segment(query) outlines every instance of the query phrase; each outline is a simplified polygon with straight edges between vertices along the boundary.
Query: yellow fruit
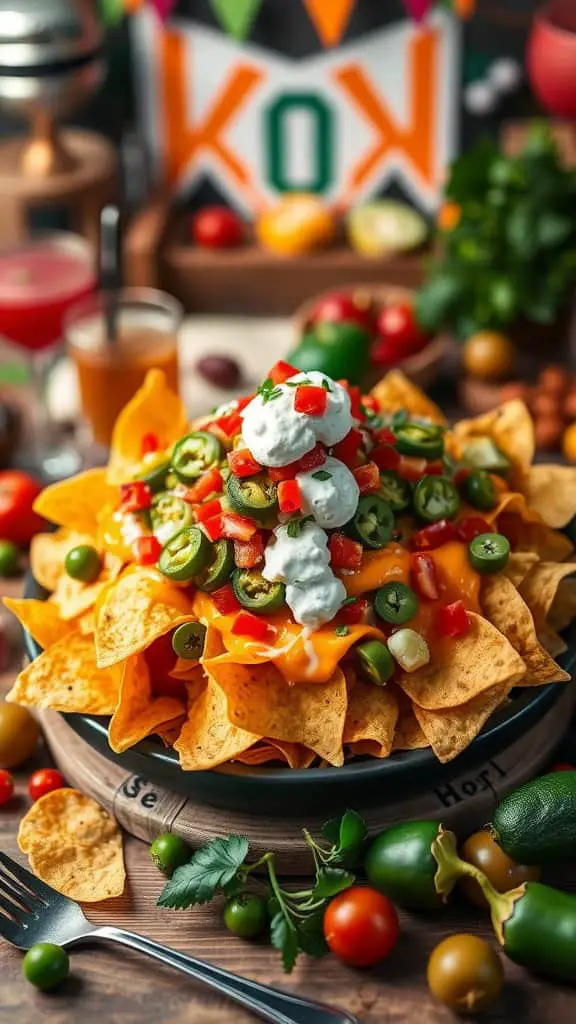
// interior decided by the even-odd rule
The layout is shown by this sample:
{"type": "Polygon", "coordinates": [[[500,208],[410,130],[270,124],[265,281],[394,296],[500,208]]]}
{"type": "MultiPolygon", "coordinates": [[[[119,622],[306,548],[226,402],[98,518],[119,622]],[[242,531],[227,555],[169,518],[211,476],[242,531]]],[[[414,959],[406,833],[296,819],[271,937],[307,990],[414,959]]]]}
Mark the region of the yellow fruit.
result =
{"type": "Polygon", "coordinates": [[[331,242],[335,235],[337,227],[335,217],[317,196],[305,193],[291,193],[282,198],[278,204],[261,214],[256,224],[256,234],[263,247],[278,255],[293,257],[312,252],[324,247],[331,242]]]}
{"type": "Polygon", "coordinates": [[[512,371],[514,363],[514,348],[512,343],[506,335],[493,331],[481,331],[468,338],[464,345],[463,360],[466,371],[473,376],[488,380],[496,380],[506,376],[512,371]]]}
{"type": "Polygon", "coordinates": [[[16,767],[29,757],[35,750],[40,732],[38,724],[29,711],[25,708],[15,704],[9,704],[3,701],[0,704],[0,767],[5,768],[16,767]]]}
{"type": "Polygon", "coordinates": [[[563,452],[566,458],[572,463],[576,463],[576,422],[574,422],[566,429],[563,436],[562,445],[563,452]]]}

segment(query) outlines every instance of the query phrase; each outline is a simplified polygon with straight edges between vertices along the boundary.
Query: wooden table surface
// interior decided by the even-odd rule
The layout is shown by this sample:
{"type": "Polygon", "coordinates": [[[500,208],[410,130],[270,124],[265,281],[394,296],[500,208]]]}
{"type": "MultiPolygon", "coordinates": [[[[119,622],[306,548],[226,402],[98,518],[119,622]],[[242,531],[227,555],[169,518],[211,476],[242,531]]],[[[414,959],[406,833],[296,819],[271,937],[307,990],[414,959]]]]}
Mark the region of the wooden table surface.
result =
{"type": "MultiPolygon", "coordinates": [[[[128,879],[127,891],[122,898],[87,907],[87,916],[94,922],[123,926],[241,974],[346,1008],[367,1024],[447,1024],[461,1020],[430,997],[424,980],[428,955],[439,939],[456,932],[473,932],[490,938],[491,930],[482,912],[463,904],[426,918],[401,913],[401,938],[393,954],[382,966],[365,972],[352,971],[330,957],[318,962],[302,957],[292,976],[283,976],[277,953],[265,946],[241,942],[225,933],[216,907],[181,912],[161,910],[154,906],[164,880],[150,861],[146,844],[127,836],[125,845],[128,879]]],[[[71,979],[56,993],[42,995],[21,979],[21,954],[0,940],[0,1022],[8,1024],[62,1024],[82,1019],[83,1024],[240,1024],[248,1024],[254,1018],[174,972],[125,949],[101,946],[72,952],[71,979]]],[[[576,1018],[576,991],[536,980],[503,957],[506,979],[504,991],[495,1008],[481,1017],[488,1024],[572,1024],[576,1018]]],[[[40,749],[33,764],[17,774],[17,796],[0,813],[0,848],[11,855],[17,854],[16,835],[18,820],[28,805],[25,780],[32,768],[48,765],[49,757],[40,749]]],[[[16,631],[9,666],[0,676],[0,691],[7,691],[21,657],[16,631]]],[[[0,583],[0,593],[20,593],[20,582],[0,583]]],[[[576,871],[563,871],[563,884],[576,890],[576,871]]]]}

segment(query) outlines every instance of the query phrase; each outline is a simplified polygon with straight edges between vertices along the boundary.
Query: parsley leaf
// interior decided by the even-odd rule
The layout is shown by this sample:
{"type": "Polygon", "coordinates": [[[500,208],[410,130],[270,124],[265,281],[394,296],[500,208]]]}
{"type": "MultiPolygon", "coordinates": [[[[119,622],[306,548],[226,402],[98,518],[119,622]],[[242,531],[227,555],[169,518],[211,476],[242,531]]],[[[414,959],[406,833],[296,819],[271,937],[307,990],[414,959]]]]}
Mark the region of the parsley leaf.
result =
{"type": "Polygon", "coordinates": [[[324,907],[321,910],[298,922],[298,938],[300,949],[309,956],[317,958],[321,958],[329,953],[329,948],[324,937],[323,930],[324,907]]]}
{"type": "Polygon", "coordinates": [[[211,841],[197,851],[189,863],[177,869],[172,877],[166,884],[158,900],[159,906],[177,909],[185,909],[194,905],[204,904],[210,901],[218,890],[229,886],[244,862],[249,850],[248,840],[244,837],[231,835],[225,838],[219,838],[211,841]]]}
{"type": "Polygon", "coordinates": [[[366,825],[362,817],[356,812],[348,809],[340,819],[331,819],[322,826],[322,833],[332,846],[330,858],[332,863],[342,864],[346,867],[354,867],[358,862],[364,847],[367,835],[366,825]]]}
{"type": "Polygon", "coordinates": [[[312,473],[312,478],[321,481],[325,481],[332,478],[332,474],[325,470],[319,470],[312,473]]]}
{"type": "Polygon", "coordinates": [[[350,887],[355,882],[355,876],[349,872],[338,868],[326,867],[319,872],[313,889],[311,898],[315,901],[331,899],[339,893],[350,887]]]}
{"type": "Polygon", "coordinates": [[[349,629],[347,625],[338,625],[335,629],[336,636],[341,637],[346,637],[349,633],[349,629]]]}
{"type": "Polygon", "coordinates": [[[281,389],[279,386],[275,386],[273,380],[270,378],[266,378],[259,386],[256,393],[261,397],[263,404],[265,404],[281,395],[281,389]]]}
{"type": "Polygon", "coordinates": [[[322,383],[322,387],[329,393],[331,393],[331,389],[330,384],[327,378],[323,378],[322,383]]]}
{"type": "Polygon", "coordinates": [[[310,515],[306,516],[293,518],[288,522],[287,529],[287,536],[294,539],[299,537],[306,523],[313,521],[313,516],[310,515]]]}
{"type": "Polygon", "coordinates": [[[273,917],[270,924],[270,936],[272,945],[282,953],[282,958],[284,970],[289,974],[295,965],[298,956],[299,946],[297,930],[293,922],[287,914],[283,910],[279,910],[273,917]]]}

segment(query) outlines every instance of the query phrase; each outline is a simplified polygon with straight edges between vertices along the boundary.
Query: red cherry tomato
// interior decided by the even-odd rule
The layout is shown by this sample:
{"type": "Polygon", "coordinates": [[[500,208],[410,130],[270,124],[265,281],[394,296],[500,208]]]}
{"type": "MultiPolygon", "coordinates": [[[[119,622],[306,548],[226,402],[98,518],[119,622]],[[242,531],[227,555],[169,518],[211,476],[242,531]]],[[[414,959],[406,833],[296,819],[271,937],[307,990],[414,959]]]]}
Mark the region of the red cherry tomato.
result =
{"type": "Polygon", "coordinates": [[[4,805],[12,798],[14,791],[14,783],[12,775],[7,770],[0,770],[0,806],[4,805]]]}
{"type": "Polygon", "coordinates": [[[29,542],[35,533],[44,528],[45,524],[41,517],[33,511],[33,503],[42,488],[35,479],[20,471],[11,470],[0,472],[0,537],[19,545],[24,545],[29,542]]]}
{"type": "Polygon", "coordinates": [[[30,797],[33,801],[36,801],[48,793],[66,786],[66,782],[62,773],[55,769],[47,768],[38,770],[31,775],[28,784],[28,789],[30,797]]]}
{"type": "Polygon", "coordinates": [[[218,249],[232,248],[241,244],[244,239],[244,225],[236,213],[224,206],[208,206],[196,213],[192,220],[192,235],[196,244],[205,248],[218,249]]]}
{"type": "Polygon", "coordinates": [[[427,343],[427,336],[421,329],[416,321],[412,305],[407,302],[390,303],[382,308],[377,319],[377,329],[382,338],[393,342],[405,355],[419,351],[427,343]]]}
{"type": "Polygon", "coordinates": [[[320,298],[313,309],[309,320],[310,324],[316,324],[324,322],[350,322],[355,323],[370,332],[373,330],[373,315],[371,303],[367,296],[361,293],[333,292],[320,298]]]}
{"type": "Polygon", "coordinates": [[[370,357],[372,362],[376,367],[383,368],[387,368],[398,365],[408,356],[408,351],[399,343],[395,339],[379,336],[373,343],[370,349],[370,357]]]}
{"type": "Polygon", "coordinates": [[[354,886],[335,897],[326,909],[323,926],[325,939],[332,953],[349,965],[359,967],[371,966],[386,958],[397,943],[399,927],[398,917],[394,906],[383,894],[369,887],[354,886]]]}

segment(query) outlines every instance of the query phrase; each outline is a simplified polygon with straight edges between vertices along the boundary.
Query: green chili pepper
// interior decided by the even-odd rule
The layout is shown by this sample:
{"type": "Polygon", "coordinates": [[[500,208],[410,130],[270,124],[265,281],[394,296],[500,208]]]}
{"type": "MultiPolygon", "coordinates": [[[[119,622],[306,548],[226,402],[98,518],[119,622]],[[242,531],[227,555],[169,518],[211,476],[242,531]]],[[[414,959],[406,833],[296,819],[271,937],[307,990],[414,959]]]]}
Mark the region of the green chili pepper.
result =
{"type": "Polygon", "coordinates": [[[380,618],[389,623],[399,625],[406,623],[416,615],[419,605],[416,595],[410,587],[400,582],[389,582],[379,589],[376,594],[374,604],[376,612],[380,618]]]}
{"type": "Polygon", "coordinates": [[[369,358],[369,336],[367,331],[354,323],[344,323],[325,322],[316,325],[313,329],[304,334],[299,344],[287,357],[290,364],[302,371],[317,370],[336,380],[344,378],[353,384],[359,384],[368,368],[369,358]]]}
{"type": "Polygon", "coordinates": [[[190,434],[178,441],[173,450],[171,463],[173,471],[182,483],[191,484],[206,471],[217,464],[223,456],[223,448],[219,440],[212,434],[206,431],[199,431],[190,434]]]}
{"type": "Polygon", "coordinates": [[[361,670],[366,677],[373,683],[380,686],[384,685],[391,677],[395,670],[395,662],[386,645],[378,641],[370,641],[356,646],[356,653],[361,670]]]}
{"type": "Polygon", "coordinates": [[[355,515],[346,528],[353,538],[360,541],[364,547],[375,549],[383,548],[390,541],[394,528],[394,516],[390,507],[378,494],[360,497],[355,515]]]}
{"type": "Polygon", "coordinates": [[[509,560],[510,552],[510,544],[506,537],[497,533],[486,533],[478,536],[469,543],[469,559],[472,566],[478,573],[489,574],[496,573],[504,568],[509,560]]]}
{"type": "Polygon", "coordinates": [[[278,507],[277,486],[263,474],[248,478],[239,478],[233,475],[229,476],[225,483],[226,495],[231,506],[237,513],[262,521],[276,512],[278,507]]]}
{"type": "Polygon", "coordinates": [[[167,577],[176,581],[188,581],[192,579],[204,569],[210,559],[212,546],[208,538],[198,526],[187,526],[181,530],[165,544],[159,557],[158,566],[161,572],[167,577]]]}
{"type": "Polygon", "coordinates": [[[172,635],[172,647],[177,656],[185,660],[197,660],[203,655],[206,633],[206,626],[199,622],[194,621],[185,623],[178,627],[172,635]]]}
{"type": "Polygon", "coordinates": [[[392,510],[396,513],[404,511],[410,506],[412,498],[412,491],[409,483],[396,472],[391,470],[380,471],[380,495],[389,505],[392,510]]]}
{"type": "Polygon", "coordinates": [[[476,469],[480,469],[506,476],[511,467],[511,463],[507,456],[496,445],[492,438],[487,436],[473,438],[464,446],[463,455],[463,463],[476,469]]]}
{"type": "Polygon", "coordinates": [[[396,447],[399,452],[404,455],[434,460],[442,457],[444,450],[444,443],[442,427],[430,424],[420,424],[412,420],[393,428],[396,440],[396,447]]]}
{"type": "Polygon", "coordinates": [[[166,487],[166,482],[170,469],[170,460],[163,456],[158,460],[154,464],[150,463],[150,468],[135,478],[146,484],[153,493],[160,491],[166,487]]]}
{"type": "Polygon", "coordinates": [[[199,589],[209,593],[218,589],[228,581],[234,568],[234,546],[231,540],[223,538],[214,542],[212,546],[211,560],[199,575],[195,576],[194,582],[199,589]]]}
{"type": "Polygon", "coordinates": [[[489,510],[495,507],[498,503],[498,494],[493,481],[488,472],[484,470],[476,470],[467,477],[464,484],[464,489],[465,497],[469,504],[478,509],[483,510],[489,510]]]}
{"type": "Polygon", "coordinates": [[[267,581],[260,573],[251,570],[237,569],[232,573],[232,584],[237,599],[242,606],[257,614],[270,614],[279,610],[285,604],[285,587],[283,583],[267,581]]]}
{"type": "Polygon", "coordinates": [[[426,522],[434,522],[444,519],[452,519],[458,511],[460,500],[457,488],[452,481],[446,477],[429,475],[422,478],[416,485],[413,495],[414,508],[418,516],[426,522]]]}
{"type": "Polygon", "coordinates": [[[436,885],[438,864],[432,852],[433,845],[446,831],[439,822],[422,820],[398,824],[387,829],[375,838],[369,847],[364,862],[364,867],[370,884],[401,906],[417,910],[438,909],[446,900],[447,892],[439,891],[436,885]]]}
{"type": "Polygon", "coordinates": [[[160,539],[164,543],[186,526],[192,524],[193,516],[191,505],[175,495],[165,491],[161,491],[154,496],[150,510],[150,521],[152,530],[160,539]]]}

